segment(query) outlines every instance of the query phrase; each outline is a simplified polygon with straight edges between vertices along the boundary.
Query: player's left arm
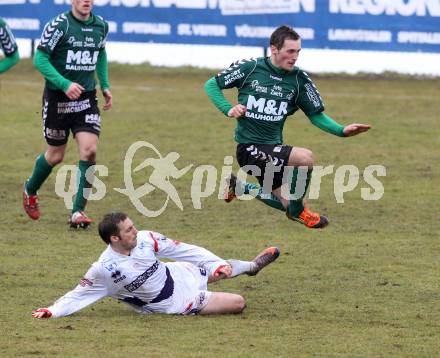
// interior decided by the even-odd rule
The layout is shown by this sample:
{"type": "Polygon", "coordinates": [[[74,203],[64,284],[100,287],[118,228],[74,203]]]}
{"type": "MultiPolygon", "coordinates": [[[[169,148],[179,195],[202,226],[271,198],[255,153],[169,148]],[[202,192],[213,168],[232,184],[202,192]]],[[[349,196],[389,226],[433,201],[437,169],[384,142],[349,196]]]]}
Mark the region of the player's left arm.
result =
{"type": "Polygon", "coordinates": [[[230,271],[226,268],[231,266],[226,261],[204,248],[194,245],[188,244],[175,240],[170,239],[161,234],[154,232],[149,232],[149,236],[153,243],[156,256],[180,261],[188,262],[205,269],[208,271],[209,275],[224,274],[230,271]]]}
{"type": "Polygon", "coordinates": [[[368,131],[371,127],[371,125],[365,124],[356,123],[352,123],[344,127],[344,136],[347,137],[353,136],[368,131]]]}
{"type": "Polygon", "coordinates": [[[330,117],[323,112],[307,116],[313,125],[328,133],[330,133],[340,137],[347,137],[356,135],[369,130],[372,126],[365,124],[361,124],[355,123],[344,126],[340,124],[335,121],[330,117]]]}
{"type": "Polygon", "coordinates": [[[105,47],[106,42],[109,31],[109,26],[107,22],[100,18],[103,22],[103,38],[96,66],[96,71],[100,85],[101,89],[105,102],[103,106],[103,110],[107,110],[112,108],[113,102],[113,98],[110,89],[109,81],[108,76],[108,64],[107,55],[105,47]]]}
{"type": "Polygon", "coordinates": [[[97,74],[100,85],[105,101],[103,108],[105,110],[109,110],[112,106],[112,94],[110,88],[108,77],[108,66],[107,55],[104,47],[99,53],[97,62],[96,69],[97,74]]]}
{"type": "Polygon", "coordinates": [[[295,104],[303,111],[313,124],[322,130],[341,137],[347,137],[356,135],[369,130],[372,127],[369,125],[356,123],[345,126],[339,124],[324,113],[324,104],[320,94],[316,86],[306,72],[300,70],[297,75],[296,81],[297,85],[297,95],[295,99],[295,104]]]}

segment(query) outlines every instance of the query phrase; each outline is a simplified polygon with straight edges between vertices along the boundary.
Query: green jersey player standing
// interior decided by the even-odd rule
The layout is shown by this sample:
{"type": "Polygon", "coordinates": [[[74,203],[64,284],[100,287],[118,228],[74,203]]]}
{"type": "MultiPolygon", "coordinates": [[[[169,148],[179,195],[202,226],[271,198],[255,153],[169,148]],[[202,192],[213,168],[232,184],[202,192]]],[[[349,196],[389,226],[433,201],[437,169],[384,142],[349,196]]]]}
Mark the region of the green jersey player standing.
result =
{"type": "Polygon", "coordinates": [[[327,217],[311,212],[304,204],[303,200],[309,184],[314,164],[313,153],[308,149],[283,144],[283,128],[287,117],[301,109],[314,125],[325,131],[341,137],[353,136],[371,129],[369,125],[359,124],[351,124],[344,127],[337,123],[324,113],[324,105],[316,86],[305,72],[295,66],[301,47],[301,37],[289,26],[281,26],[274,31],[270,39],[271,57],[239,61],[206,82],[205,89],[209,97],[216,107],[226,115],[237,119],[235,139],[238,144],[236,154],[239,165],[246,172],[253,175],[258,179],[260,186],[240,181],[233,175],[228,180],[224,199],[228,202],[235,198],[238,193],[248,194],[252,191],[257,191],[256,197],[268,205],[285,212],[288,218],[299,222],[310,228],[323,228],[329,224],[327,217]],[[238,88],[238,104],[232,106],[222,94],[223,89],[238,88]]]}
{"type": "Polygon", "coordinates": [[[0,74],[7,71],[12,67],[19,62],[19,54],[17,45],[13,35],[9,27],[5,21],[0,16],[0,49],[3,50],[4,58],[0,59],[0,74]]]}
{"type": "Polygon", "coordinates": [[[112,95],[109,89],[107,61],[105,46],[109,26],[102,18],[92,14],[93,0],[72,0],[72,8],[70,12],[63,13],[46,24],[34,59],[34,65],[44,75],[46,82],[43,97],[43,107],[42,112],[44,136],[47,143],[47,149],[45,153],[38,156],[31,176],[25,183],[23,193],[23,202],[26,213],[34,220],[40,219],[40,212],[37,200],[37,192],[52,171],[53,167],[62,161],[65,153],[69,132],[71,131],[78,145],[80,158],[79,162],[78,189],[69,222],[72,227],[86,228],[92,221],[84,213],[87,189],[91,188],[92,184],[86,177],[90,178],[93,170],[100,131],[100,112],[97,102],[95,72],[97,75],[105,101],[103,109],[108,111],[112,106],[112,95]]]}

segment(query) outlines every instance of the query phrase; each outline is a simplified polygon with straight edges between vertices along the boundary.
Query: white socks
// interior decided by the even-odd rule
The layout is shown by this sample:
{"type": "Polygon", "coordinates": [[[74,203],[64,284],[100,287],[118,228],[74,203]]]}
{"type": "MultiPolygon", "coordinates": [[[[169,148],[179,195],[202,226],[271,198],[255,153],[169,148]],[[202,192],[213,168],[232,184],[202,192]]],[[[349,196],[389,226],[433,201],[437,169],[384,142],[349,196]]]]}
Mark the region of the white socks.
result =
{"type": "Polygon", "coordinates": [[[253,272],[256,268],[256,264],[252,261],[243,261],[232,259],[227,260],[227,262],[231,265],[232,269],[232,273],[231,277],[235,277],[244,273],[246,273],[253,272]]]}

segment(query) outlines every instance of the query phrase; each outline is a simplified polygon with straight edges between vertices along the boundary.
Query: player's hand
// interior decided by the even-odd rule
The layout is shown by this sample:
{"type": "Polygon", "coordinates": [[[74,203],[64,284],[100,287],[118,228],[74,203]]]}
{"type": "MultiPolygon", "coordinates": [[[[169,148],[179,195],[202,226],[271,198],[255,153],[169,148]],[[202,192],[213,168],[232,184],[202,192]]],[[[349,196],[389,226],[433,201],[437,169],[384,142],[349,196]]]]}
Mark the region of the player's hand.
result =
{"type": "Polygon", "coordinates": [[[110,110],[108,109],[112,108],[112,94],[110,90],[108,89],[106,89],[102,92],[105,100],[105,104],[103,106],[103,110],[110,110]]]}
{"type": "Polygon", "coordinates": [[[223,265],[219,267],[218,267],[214,273],[214,277],[223,278],[230,277],[232,274],[232,267],[229,265],[223,265]]]}
{"type": "Polygon", "coordinates": [[[32,317],[40,319],[43,318],[49,318],[52,316],[52,312],[49,309],[45,308],[40,308],[32,312],[32,317]]]}
{"type": "Polygon", "coordinates": [[[68,88],[65,93],[70,100],[77,100],[85,89],[80,84],[73,82],[68,88]]]}
{"type": "Polygon", "coordinates": [[[246,112],[246,106],[245,106],[241,104],[237,104],[228,111],[228,117],[232,117],[237,119],[244,115],[246,112]]]}
{"type": "Polygon", "coordinates": [[[347,137],[353,136],[368,131],[371,127],[370,125],[354,123],[346,126],[345,127],[343,131],[344,135],[347,137]]]}

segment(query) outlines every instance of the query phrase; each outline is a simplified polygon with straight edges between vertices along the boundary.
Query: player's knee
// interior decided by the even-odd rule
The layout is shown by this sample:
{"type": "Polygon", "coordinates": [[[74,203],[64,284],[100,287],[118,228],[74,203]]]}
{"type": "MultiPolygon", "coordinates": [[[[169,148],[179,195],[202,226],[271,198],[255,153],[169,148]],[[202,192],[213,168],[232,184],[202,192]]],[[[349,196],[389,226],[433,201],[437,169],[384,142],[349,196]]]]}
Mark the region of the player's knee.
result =
{"type": "Polygon", "coordinates": [[[95,161],[97,149],[97,146],[95,145],[91,145],[81,148],[81,158],[88,161],[95,161]]]}
{"type": "Polygon", "coordinates": [[[47,162],[53,167],[62,162],[64,158],[64,152],[58,151],[47,151],[45,155],[47,162]]]}
{"type": "Polygon", "coordinates": [[[234,308],[234,313],[241,313],[246,307],[246,302],[244,298],[240,295],[235,295],[234,300],[234,304],[233,302],[234,308]]]}
{"type": "Polygon", "coordinates": [[[314,156],[312,151],[308,149],[305,148],[301,148],[299,152],[296,154],[298,155],[297,159],[297,166],[306,166],[310,168],[312,168],[314,164],[314,156]]]}

